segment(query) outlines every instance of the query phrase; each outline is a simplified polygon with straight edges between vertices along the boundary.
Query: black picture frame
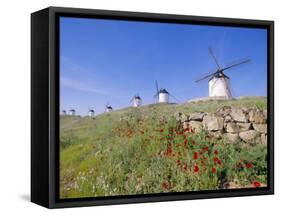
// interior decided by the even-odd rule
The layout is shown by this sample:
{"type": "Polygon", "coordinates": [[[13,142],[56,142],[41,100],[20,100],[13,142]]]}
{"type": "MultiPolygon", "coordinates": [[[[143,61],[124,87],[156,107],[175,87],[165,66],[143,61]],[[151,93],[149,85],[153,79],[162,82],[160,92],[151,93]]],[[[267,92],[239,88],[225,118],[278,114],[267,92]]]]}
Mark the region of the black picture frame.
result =
{"type": "Polygon", "coordinates": [[[237,19],[164,14],[100,10],[55,7],[50,7],[31,14],[31,201],[48,208],[60,208],[67,207],[133,203],[199,199],[212,198],[245,196],[274,194],[274,21],[237,19]],[[267,58],[268,66],[267,70],[268,114],[268,134],[267,139],[268,147],[268,185],[264,188],[240,189],[226,189],[218,191],[203,191],[160,194],[136,195],[108,197],[88,198],[66,199],[62,200],[58,198],[59,184],[59,85],[59,25],[58,20],[59,16],[126,20],[173,23],[225,26],[232,26],[254,28],[267,28],[268,43],[267,58]]]}

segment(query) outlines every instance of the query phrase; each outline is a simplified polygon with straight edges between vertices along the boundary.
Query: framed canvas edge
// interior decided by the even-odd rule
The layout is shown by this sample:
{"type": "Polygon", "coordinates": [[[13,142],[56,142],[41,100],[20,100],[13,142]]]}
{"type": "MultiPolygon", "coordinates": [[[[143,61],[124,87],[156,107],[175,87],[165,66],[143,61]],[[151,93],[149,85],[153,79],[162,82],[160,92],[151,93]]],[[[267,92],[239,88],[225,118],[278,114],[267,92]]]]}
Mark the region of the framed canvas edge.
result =
{"type": "Polygon", "coordinates": [[[256,20],[229,18],[207,17],[183,15],[163,14],[121,11],[116,11],[89,9],[54,7],[49,7],[49,55],[49,85],[50,89],[49,104],[49,143],[49,208],[79,207],[88,206],[109,205],[154,202],[189,200],[199,199],[220,198],[248,196],[261,195],[269,195],[274,194],[274,21],[256,20]],[[122,18],[126,19],[131,18],[166,21],[171,19],[173,22],[182,21],[194,21],[216,25],[215,24],[251,26],[262,26],[268,29],[268,102],[268,135],[269,171],[268,175],[269,177],[268,186],[265,188],[241,190],[230,190],[214,192],[202,192],[194,194],[189,192],[174,194],[165,194],[140,197],[129,196],[125,198],[107,198],[99,200],[92,198],[91,200],[67,201],[58,201],[56,198],[56,173],[56,138],[56,114],[57,102],[59,99],[58,90],[56,84],[56,73],[58,66],[56,56],[57,49],[56,42],[57,33],[56,28],[56,17],[61,14],[95,16],[105,16],[122,18]]]}

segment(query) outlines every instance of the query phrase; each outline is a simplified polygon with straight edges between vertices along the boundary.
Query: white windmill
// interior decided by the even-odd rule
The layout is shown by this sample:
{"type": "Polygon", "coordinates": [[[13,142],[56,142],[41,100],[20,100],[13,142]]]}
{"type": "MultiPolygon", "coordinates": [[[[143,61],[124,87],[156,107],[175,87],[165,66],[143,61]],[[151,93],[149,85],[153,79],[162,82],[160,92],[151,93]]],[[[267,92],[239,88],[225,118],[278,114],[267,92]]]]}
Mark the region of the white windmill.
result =
{"type": "Polygon", "coordinates": [[[156,95],[155,93],[154,98],[158,97],[158,103],[169,103],[170,97],[170,96],[174,98],[177,102],[178,101],[172,94],[171,96],[171,92],[170,94],[166,89],[162,88],[159,91],[158,84],[157,80],[155,81],[156,87],[156,95]]]}
{"type": "Polygon", "coordinates": [[[137,94],[131,99],[132,104],[133,102],[133,107],[137,107],[141,106],[142,102],[142,101],[141,97],[137,94]]]}
{"type": "Polygon", "coordinates": [[[108,113],[112,111],[113,110],[112,106],[111,106],[107,104],[105,110],[106,113],[108,113]]]}
{"type": "Polygon", "coordinates": [[[230,86],[230,78],[226,75],[225,75],[224,71],[239,65],[250,62],[250,59],[246,59],[238,62],[236,63],[223,68],[221,68],[211,48],[209,48],[209,51],[217,66],[217,70],[216,71],[197,80],[195,82],[199,82],[208,78],[209,78],[209,97],[222,97],[227,99],[231,99],[233,97],[230,86]]]}
{"type": "Polygon", "coordinates": [[[88,116],[92,118],[96,117],[95,116],[95,112],[93,108],[92,108],[87,109],[90,110],[88,112],[88,116]]]}
{"type": "Polygon", "coordinates": [[[74,109],[70,109],[69,111],[69,115],[74,116],[76,115],[76,110],[74,109]]]}
{"type": "Polygon", "coordinates": [[[62,110],[62,115],[64,116],[68,115],[67,114],[66,110],[62,110]]]}

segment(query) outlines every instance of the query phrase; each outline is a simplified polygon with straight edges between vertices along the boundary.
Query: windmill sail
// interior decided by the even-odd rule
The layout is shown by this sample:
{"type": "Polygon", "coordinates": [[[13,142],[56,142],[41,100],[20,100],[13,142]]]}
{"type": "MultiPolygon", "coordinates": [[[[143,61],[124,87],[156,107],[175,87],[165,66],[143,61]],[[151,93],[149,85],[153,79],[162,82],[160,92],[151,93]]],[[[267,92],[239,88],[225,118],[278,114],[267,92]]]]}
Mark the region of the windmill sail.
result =
{"type": "Polygon", "coordinates": [[[210,97],[217,96],[221,97],[222,96],[228,98],[232,98],[233,95],[230,86],[230,78],[223,72],[225,71],[243,64],[250,62],[249,58],[242,60],[230,65],[223,68],[219,65],[218,61],[212,49],[210,48],[209,47],[209,52],[211,56],[215,62],[217,69],[216,71],[204,76],[199,79],[195,80],[197,83],[207,79],[209,79],[209,95],[210,97]]]}

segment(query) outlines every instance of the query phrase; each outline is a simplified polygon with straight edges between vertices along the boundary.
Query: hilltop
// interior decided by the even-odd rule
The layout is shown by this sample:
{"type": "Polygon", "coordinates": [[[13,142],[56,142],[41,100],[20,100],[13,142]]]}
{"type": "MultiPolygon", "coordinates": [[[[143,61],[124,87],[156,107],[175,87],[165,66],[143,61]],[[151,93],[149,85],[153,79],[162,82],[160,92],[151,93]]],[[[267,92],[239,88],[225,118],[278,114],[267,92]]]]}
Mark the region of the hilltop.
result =
{"type": "MultiPolygon", "coordinates": [[[[268,100],[264,97],[246,97],[233,100],[224,100],[189,102],[178,104],[152,104],[139,107],[130,107],[98,115],[94,118],[73,116],[61,116],[60,127],[60,198],[66,198],[137,194],[221,189],[226,188],[237,188],[262,186],[266,185],[266,146],[258,141],[247,145],[240,140],[232,144],[227,144],[222,140],[215,140],[203,131],[195,134],[191,132],[189,128],[184,129],[176,118],[174,114],[188,115],[194,113],[212,113],[226,106],[233,108],[246,109],[266,110],[268,100]]],[[[211,125],[213,129],[219,130],[213,127],[220,127],[219,122],[214,116],[216,125],[211,125]]],[[[253,129],[251,129],[251,135],[253,135],[253,129]]],[[[260,133],[256,133],[260,137],[260,133]]]]}

